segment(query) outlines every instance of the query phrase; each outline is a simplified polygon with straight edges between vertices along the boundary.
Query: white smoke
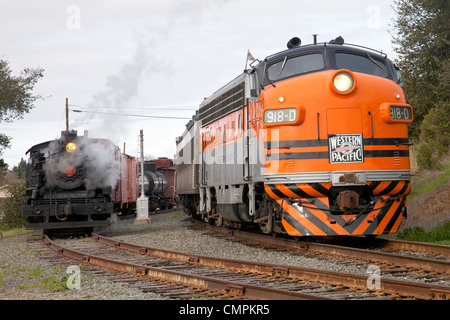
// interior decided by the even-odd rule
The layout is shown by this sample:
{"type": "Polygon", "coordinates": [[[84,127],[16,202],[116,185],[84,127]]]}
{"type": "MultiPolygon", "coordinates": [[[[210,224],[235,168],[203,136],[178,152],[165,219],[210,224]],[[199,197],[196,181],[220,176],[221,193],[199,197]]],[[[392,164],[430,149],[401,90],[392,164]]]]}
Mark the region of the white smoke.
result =
{"type": "Polygon", "coordinates": [[[125,126],[124,118],[117,115],[123,112],[132,99],[138,95],[139,85],[144,72],[146,70],[149,59],[149,55],[146,51],[145,46],[138,42],[136,51],[134,57],[127,63],[123,65],[117,74],[109,75],[106,80],[106,85],[105,89],[94,94],[86,112],[71,125],[75,128],[90,126],[90,132],[101,132],[105,134],[105,138],[108,138],[114,141],[122,141],[128,134],[126,124],[125,126]],[[96,120],[94,124],[90,125],[93,120],[96,120]]]}
{"type": "Polygon", "coordinates": [[[54,187],[61,183],[61,179],[65,179],[65,171],[70,165],[78,169],[76,170],[84,170],[85,179],[80,181],[80,185],[84,185],[86,189],[90,190],[98,188],[115,187],[119,181],[121,173],[120,164],[120,153],[118,147],[114,145],[111,141],[104,139],[92,139],[80,137],[74,140],[78,150],[70,153],[65,151],[61,152],[62,146],[59,140],[52,141],[49,146],[44,152],[47,158],[43,167],[45,174],[47,187],[54,187]]]}
{"type": "MultiPolygon", "coordinates": [[[[223,9],[229,6],[232,1],[224,0],[211,1],[207,0],[200,0],[184,2],[171,0],[161,3],[148,2],[150,7],[156,6],[155,12],[163,12],[168,14],[158,15],[157,19],[152,19],[142,25],[130,26],[133,37],[126,40],[127,46],[134,48],[127,60],[123,61],[116,59],[116,65],[105,78],[105,87],[93,93],[92,97],[85,107],[85,113],[77,114],[77,118],[70,126],[77,130],[88,129],[97,136],[107,138],[119,145],[123,142],[132,143],[136,141],[129,141],[131,136],[137,137],[136,119],[122,115],[127,114],[144,113],[129,111],[132,107],[144,108],[166,103],[174,100],[173,96],[163,96],[157,91],[162,87],[169,87],[178,82],[173,79],[185,68],[185,64],[189,63],[189,59],[184,57],[183,46],[186,42],[186,33],[194,34],[199,29],[221,17],[223,9]]],[[[155,121],[141,122],[139,129],[143,129],[150,133],[146,139],[157,145],[158,149],[170,150],[169,154],[173,153],[174,147],[172,140],[152,138],[157,136],[162,120],[155,125],[155,121]]],[[[174,95],[184,91],[175,86],[172,91],[174,95]]],[[[152,115],[161,116],[165,113],[157,114],[146,110],[152,115]]],[[[130,9],[124,5],[124,10],[130,9]]],[[[185,125],[181,121],[179,126],[185,125]]]]}
{"type": "Polygon", "coordinates": [[[121,171],[120,168],[120,153],[118,147],[116,146],[108,140],[104,140],[82,139],[83,142],[81,146],[85,159],[85,165],[87,169],[87,177],[85,180],[86,189],[104,188],[110,186],[115,187],[120,178],[121,171]]]}

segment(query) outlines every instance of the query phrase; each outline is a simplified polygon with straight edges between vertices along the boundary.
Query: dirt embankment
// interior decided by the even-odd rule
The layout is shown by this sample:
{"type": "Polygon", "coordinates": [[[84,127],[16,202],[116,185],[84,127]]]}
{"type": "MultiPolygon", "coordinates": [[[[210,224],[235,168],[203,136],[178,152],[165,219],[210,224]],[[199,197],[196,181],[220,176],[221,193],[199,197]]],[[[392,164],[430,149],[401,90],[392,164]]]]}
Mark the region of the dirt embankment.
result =
{"type": "Polygon", "coordinates": [[[431,192],[415,197],[413,201],[408,201],[408,215],[407,219],[404,219],[400,229],[416,226],[422,227],[425,231],[429,231],[434,227],[447,221],[450,220],[450,184],[445,184],[434,188],[431,192]]]}

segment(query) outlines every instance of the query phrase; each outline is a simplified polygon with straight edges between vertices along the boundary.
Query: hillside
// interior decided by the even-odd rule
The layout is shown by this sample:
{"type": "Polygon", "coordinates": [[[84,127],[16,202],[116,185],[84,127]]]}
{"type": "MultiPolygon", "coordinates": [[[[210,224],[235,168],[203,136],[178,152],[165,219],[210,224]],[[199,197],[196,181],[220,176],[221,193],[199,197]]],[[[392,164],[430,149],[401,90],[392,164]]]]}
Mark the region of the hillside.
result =
{"type": "Polygon", "coordinates": [[[412,178],[411,194],[408,198],[408,218],[404,220],[400,229],[417,226],[422,227],[425,231],[429,231],[434,227],[450,220],[450,158],[439,164],[435,170],[425,170],[419,171],[413,166],[412,171],[415,173],[412,178]]]}

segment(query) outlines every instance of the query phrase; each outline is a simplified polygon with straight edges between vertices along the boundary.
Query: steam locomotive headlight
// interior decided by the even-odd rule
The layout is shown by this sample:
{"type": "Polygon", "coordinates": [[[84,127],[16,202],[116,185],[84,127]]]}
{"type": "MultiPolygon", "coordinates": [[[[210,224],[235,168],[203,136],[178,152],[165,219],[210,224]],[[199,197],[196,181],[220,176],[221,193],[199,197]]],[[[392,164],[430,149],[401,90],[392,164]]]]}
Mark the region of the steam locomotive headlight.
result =
{"type": "Polygon", "coordinates": [[[355,78],[351,72],[347,70],[338,70],[333,76],[332,81],[332,85],[333,87],[336,91],[337,92],[341,94],[348,94],[352,92],[355,88],[356,87],[356,83],[355,78]]]}
{"type": "Polygon", "coordinates": [[[75,143],[71,142],[69,142],[66,146],[66,151],[70,153],[76,151],[77,147],[77,145],[75,143]]]}
{"type": "Polygon", "coordinates": [[[69,165],[65,168],[64,173],[69,177],[70,177],[74,175],[76,171],[76,168],[74,166],[70,165],[69,165]]]}

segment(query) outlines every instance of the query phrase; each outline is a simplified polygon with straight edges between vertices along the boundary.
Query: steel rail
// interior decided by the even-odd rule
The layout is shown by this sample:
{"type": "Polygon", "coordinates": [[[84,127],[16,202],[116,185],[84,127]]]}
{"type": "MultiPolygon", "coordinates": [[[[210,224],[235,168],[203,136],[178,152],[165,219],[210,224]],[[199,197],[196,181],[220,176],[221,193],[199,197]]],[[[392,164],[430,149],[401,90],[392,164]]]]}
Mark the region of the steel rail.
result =
{"type": "MultiPolygon", "coordinates": [[[[330,254],[333,254],[376,262],[396,265],[409,268],[413,268],[446,274],[450,274],[450,263],[442,260],[435,260],[426,258],[414,257],[370,250],[329,244],[300,241],[279,238],[275,238],[265,235],[257,234],[235,230],[226,229],[206,224],[196,220],[191,220],[194,224],[208,230],[232,236],[236,238],[248,241],[254,241],[279,246],[281,245],[287,248],[300,249],[304,251],[318,252],[330,254]]],[[[401,247],[402,245],[398,243],[397,247],[401,247]]],[[[406,248],[406,243],[402,246],[406,248]]],[[[419,248],[419,243],[415,245],[419,248]]]]}
{"type": "MultiPolygon", "coordinates": [[[[261,263],[231,259],[211,257],[202,255],[189,254],[175,251],[156,248],[120,241],[92,233],[93,240],[105,245],[133,252],[135,253],[197,265],[258,273],[298,280],[309,281],[319,283],[336,285],[363,290],[368,290],[368,276],[339,272],[300,267],[288,266],[276,264],[261,263]]],[[[405,297],[413,297],[419,299],[450,299],[450,287],[441,285],[436,285],[381,277],[379,290],[386,293],[398,295],[405,297]]]]}
{"type": "Polygon", "coordinates": [[[419,242],[408,241],[398,240],[390,240],[378,238],[372,240],[374,244],[379,248],[383,248],[395,250],[399,250],[417,252],[428,253],[450,257],[450,246],[446,245],[441,245],[419,242]]]}
{"type": "Polygon", "coordinates": [[[195,275],[187,273],[125,262],[97,256],[64,247],[54,242],[46,234],[44,240],[44,244],[57,254],[63,257],[77,261],[117,272],[132,274],[142,278],[149,278],[174,282],[178,284],[186,285],[213,291],[218,291],[224,294],[227,294],[241,298],[254,299],[293,300],[334,300],[326,297],[272,288],[221,280],[209,277],[195,275]]]}

